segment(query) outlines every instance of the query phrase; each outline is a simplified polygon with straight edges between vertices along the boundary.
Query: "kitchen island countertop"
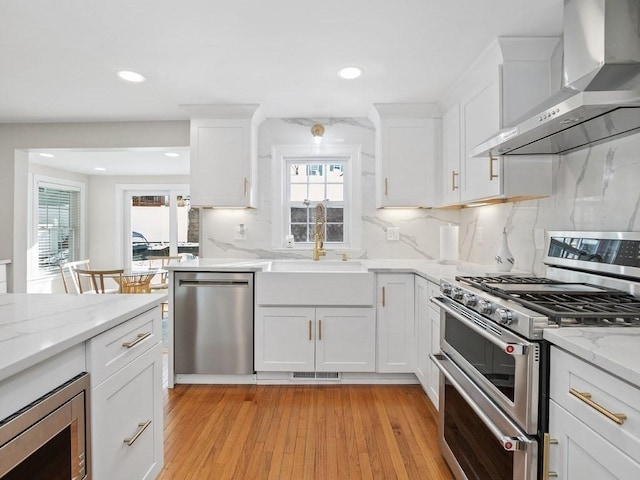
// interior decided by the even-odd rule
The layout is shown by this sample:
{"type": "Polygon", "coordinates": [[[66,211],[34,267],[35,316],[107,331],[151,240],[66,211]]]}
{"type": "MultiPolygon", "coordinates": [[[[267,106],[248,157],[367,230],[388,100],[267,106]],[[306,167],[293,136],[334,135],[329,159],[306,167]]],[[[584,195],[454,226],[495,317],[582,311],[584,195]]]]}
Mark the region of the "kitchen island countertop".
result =
{"type": "Polygon", "coordinates": [[[544,334],[545,339],[557,346],[640,388],[640,327],[567,327],[556,329],[545,329],[544,334]]]}
{"type": "Polygon", "coordinates": [[[79,295],[57,294],[0,294],[0,381],[52,357],[150,309],[166,300],[167,296],[155,294],[137,295],[79,295]]]}

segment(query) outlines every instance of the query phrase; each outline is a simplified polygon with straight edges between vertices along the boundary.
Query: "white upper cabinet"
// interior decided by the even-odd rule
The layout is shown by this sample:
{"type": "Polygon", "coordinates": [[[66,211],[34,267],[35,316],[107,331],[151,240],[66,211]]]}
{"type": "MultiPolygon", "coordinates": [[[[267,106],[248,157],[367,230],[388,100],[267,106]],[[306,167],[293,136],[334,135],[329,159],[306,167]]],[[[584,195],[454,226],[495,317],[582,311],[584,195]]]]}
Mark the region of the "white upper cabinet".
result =
{"type": "Polygon", "coordinates": [[[439,161],[440,155],[441,120],[439,111],[435,105],[427,104],[374,104],[371,117],[376,129],[376,200],[378,208],[389,207],[432,207],[437,199],[436,190],[438,183],[436,179],[436,165],[439,161]]]}
{"type": "Polygon", "coordinates": [[[551,156],[471,158],[471,150],[502,128],[511,125],[520,117],[550,97],[555,90],[552,75],[552,57],[560,39],[553,37],[537,37],[533,38],[498,38],[454,85],[440,103],[440,107],[445,113],[443,117],[443,167],[440,185],[442,189],[441,205],[453,205],[495,199],[515,200],[551,195],[551,156]]]}
{"type": "Polygon", "coordinates": [[[257,176],[257,128],[264,119],[258,105],[196,105],[183,107],[191,114],[190,156],[191,170],[191,204],[195,206],[216,207],[255,207],[257,176]]]}

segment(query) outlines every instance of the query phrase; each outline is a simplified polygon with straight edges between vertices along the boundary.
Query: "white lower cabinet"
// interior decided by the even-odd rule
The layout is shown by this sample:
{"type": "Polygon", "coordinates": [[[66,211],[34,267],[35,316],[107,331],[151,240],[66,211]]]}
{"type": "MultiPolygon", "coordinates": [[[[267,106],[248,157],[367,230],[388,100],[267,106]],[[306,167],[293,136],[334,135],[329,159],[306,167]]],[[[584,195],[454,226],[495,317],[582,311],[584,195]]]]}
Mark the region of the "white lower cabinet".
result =
{"type": "Polygon", "coordinates": [[[377,371],[381,373],[414,373],[414,307],[414,274],[385,274],[377,274],[377,307],[378,351],[377,371]]]}
{"type": "Polygon", "coordinates": [[[578,480],[590,479],[605,480],[635,480],[640,478],[640,464],[617,448],[604,437],[554,402],[550,400],[550,436],[559,443],[549,446],[550,463],[548,471],[557,473],[557,479],[578,480]]]}
{"type": "Polygon", "coordinates": [[[633,480],[640,478],[640,389],[609,373],[556,347],[551,347],[549,435],[554,442],[548,447],[549,471],[557,473],[557,478],[571,480],[593,479],[604,480],[610,479],[633,480]],[[614,419],[619,414],[623,414],[624,418],[614,419]]]}
{"type": "Polygon", "coordinates": [[[116,327],[90,340],[87,345],[87,355],[92,384],[91,395],[91,419],[92,423],[91,440],[93,479],[98,480],[123,479],[132,480],[148,480],[156,478],[163,465],[162,353],[157,328],[160,323],[160,311],[159,307],[116,327]],[[112,365],[118,365],[117,370],[110,374],[112,365]]]}
{"type": "Polygon", "coordinates": [[[440,316],[437,307],[430,301],[430,297],[437,293],[438,285],[423,278],[416,276],[415,281],[415,357],[415,373],[423,388],[436,408],[438,408],[439,380],[439,372],[429,357],[430,353],[437,353],[439,349],[439,332],[440,316]]]}
{"type": "Polygon", "coordinates": [[[255,371],[326,372],[375,372],[375,342],[376,334],[374,312],[374,308],[346,307],[263,307],[256,310],[255,339],[255,371]]]}

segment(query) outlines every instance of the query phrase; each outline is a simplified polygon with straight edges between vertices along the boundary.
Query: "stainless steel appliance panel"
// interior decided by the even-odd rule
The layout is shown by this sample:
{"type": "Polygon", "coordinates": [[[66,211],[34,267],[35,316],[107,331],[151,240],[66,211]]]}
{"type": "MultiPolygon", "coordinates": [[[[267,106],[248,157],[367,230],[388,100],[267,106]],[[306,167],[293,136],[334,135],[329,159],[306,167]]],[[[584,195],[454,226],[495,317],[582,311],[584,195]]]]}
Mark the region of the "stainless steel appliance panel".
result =
{"type": "Polygon", "coordinates": [[[506,415],[491,400],[445,353],[430,356],[441,373],[439,401],[439,444],[442,452],[457,480],[533,480],[537,479],[538,440],[524,432],[506,415]]]}
{"type": "Polygon", "coordinates": [[[174,368],[176,374],[250,374],[254,372],[253,342],[254,326],[254,273],[200,272],[176,272],[174,276],[174,368]]]}

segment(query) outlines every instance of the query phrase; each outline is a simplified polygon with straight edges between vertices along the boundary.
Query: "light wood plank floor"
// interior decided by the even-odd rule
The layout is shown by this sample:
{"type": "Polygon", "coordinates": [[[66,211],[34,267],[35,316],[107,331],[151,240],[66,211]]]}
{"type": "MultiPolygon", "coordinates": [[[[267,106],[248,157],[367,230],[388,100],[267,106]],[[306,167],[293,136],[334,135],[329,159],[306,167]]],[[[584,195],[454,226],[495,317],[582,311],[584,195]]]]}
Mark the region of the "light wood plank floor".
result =
{"type": "Polygon", "coordinates": [[[444,460],[439,453],[437,442],[437,414],[420,386],[302,385],[291,386],[221,385],[178,385],[165,397],[165,466],[159,478],[164,480],[237,479],[247,480],[258,479],[283,480],[396,479],[445,480],[453,478],[444,460]]]}

